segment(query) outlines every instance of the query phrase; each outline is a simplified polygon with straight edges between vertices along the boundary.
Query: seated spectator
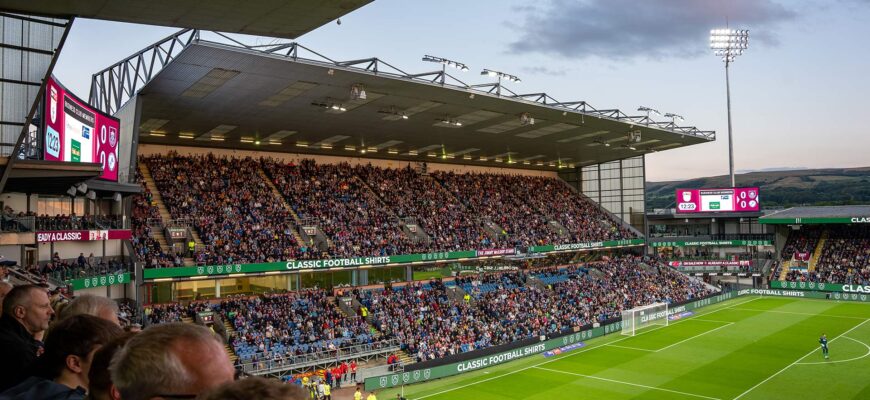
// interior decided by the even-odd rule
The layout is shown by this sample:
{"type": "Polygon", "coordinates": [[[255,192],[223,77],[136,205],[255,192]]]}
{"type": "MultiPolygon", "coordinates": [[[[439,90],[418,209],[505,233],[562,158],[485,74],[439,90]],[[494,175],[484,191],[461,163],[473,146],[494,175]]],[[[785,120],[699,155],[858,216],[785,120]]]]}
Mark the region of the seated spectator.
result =
{"type": "Polygon", "coordinates": [[[0,318],[0,371],[0,392],[5,390],[22,381],[36,361],[38,353],[42,350],[42,345],[35,337],[42,334],[48,328],[51,317],[54,313],[46,289],[35,285],[22,285],[14,288],[7,294],[2,304],[3,314],[0,318]]]}
{"type": "Polygon", "coordinates": [[[104,345],[94,354],[88,376],[89,381],[88,400],[121,400],[120,393],[111,380],[109,368],[113,356],[136,334],[132,333],[125,333],[104,345]]]}
{"type": "Polygon", "coordinates": [[[198,395],[222,384],[233,381],[235,372],[221,340],[207,328],[198,325],[178,323],[172,323],[150,327],[135,335],[113,359],[110,368],[112,381],[120,393],[123,400],[145,400],[157,397],[177,398],[198,395]]]}
{"type": "Polygon", "coordinates": [[[58,320],[62,320],[75,315],[92,315],[106,320],[120,326],[120,322],[118,316],[119,310],[117,302],[106,297],[98,296],[89,294],[85,294],[76,297],[67,304],[59,314],[58,320]]]}
{"type": "Polygon", "coordinates": [[[89,384],[88,376],[94,353],[102,346],[123,333],[120,327],[108,321],[88,315],[76,315],[68,318],[53,325],[48,334],[44,353],[39,359],[35,368],[36,374],[0,394],[0,399],[47,399],[69,399],[73,400],[84,399],[89,384]]]}
{"type": "Polygon", "coordinates": [[[229,383],[220,386],[196,398],[202,400],[247,400],[251,399],[274,400],[307,400],[310,396],[305,390],[297,386],[293,385],[284,384],[276,380],[257,377],[253,377],[229,383]]]}

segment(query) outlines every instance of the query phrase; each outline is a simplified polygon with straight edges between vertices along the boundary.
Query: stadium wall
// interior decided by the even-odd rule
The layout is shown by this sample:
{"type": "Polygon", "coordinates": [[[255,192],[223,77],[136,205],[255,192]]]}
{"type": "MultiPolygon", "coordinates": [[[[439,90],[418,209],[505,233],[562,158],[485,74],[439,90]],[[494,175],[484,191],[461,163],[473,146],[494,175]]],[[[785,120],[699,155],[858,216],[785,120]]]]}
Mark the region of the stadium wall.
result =
{"type": "MultiPolygon", "coordinates": [[[[264,157],[269,157],[286,162],[299,162],[304,159],[314,159],[317,163],[334,164],[345,162],[355,165],[365,165],[369,164],[383,168],[406,168],[409,164],[413,167],[418,163],[409,161],[354,157],[328,156],[320,155],[266,151],[260,151],[214,148],[178,146],[172,146],[142,143],[138,145],[138,156],[165,155],[172,151],[174,151],[182,155],[202,155],[211,154],[224,156],[257,158],[264,157]]],[[[547,171],[491,167],[471,165],[446,164],[422,160],[419,162],[426,162],[429,172],[442,171],[461,173],[485,173],[530,176],[539,176],[557,178],[557,173],[553,171],[547,171]]]]}

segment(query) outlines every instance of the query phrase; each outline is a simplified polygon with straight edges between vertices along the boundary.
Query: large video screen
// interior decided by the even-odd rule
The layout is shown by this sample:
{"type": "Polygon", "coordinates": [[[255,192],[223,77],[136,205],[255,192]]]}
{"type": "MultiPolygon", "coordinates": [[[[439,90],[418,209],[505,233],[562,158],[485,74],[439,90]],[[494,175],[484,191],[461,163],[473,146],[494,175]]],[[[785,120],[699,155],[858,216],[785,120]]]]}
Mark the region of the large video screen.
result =
{"type": "Polygon", "coordinates": [[[719,212],[723,213],[734,212],[756,212],[760,210],[760,202],[759,189],[756,187],[748,188],[701,189],[677,189],[676,194],[676,209],[678,213],[704,213],[708,212],[713,213],[719,212]]]}
{"type": "Polygon", "coordinates": [[[48,161],[101,163],[103,170],[100,179],[118,181],[118,166],[119,120],[92,108],[85,102],[73,95],[52,76],[46,87],[44,121],[44,159],[48,161]]]}

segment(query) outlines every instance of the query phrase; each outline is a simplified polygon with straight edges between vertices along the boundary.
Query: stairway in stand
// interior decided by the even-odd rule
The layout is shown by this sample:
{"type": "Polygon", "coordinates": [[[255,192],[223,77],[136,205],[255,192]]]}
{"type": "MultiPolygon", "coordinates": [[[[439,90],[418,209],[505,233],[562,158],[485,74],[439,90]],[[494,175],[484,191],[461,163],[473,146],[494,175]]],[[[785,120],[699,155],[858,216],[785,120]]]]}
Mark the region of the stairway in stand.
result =
{"type": "MultiPolygon", "coordinates": [[[[301,228],[301,220],[269,177],[262,168],[258,168],[258,173],[270,188],[273,193],[281,202],[292,217],[296,226],[301,228]]],[[[290,229],[297,243],[301,245],[306,243],[296,229],[290,229]]]]}
{"type": "Polygon", "coordinates": [[[231,361],[232,361],[234,365],[238,357],[233,350],[231,346],[232,340],[236,335],[236,331],[232,325],[227,319],[223,319],[223,323],[225,328],[226,334],[227,343],[225,343],[225,348],[228,354],[231,361]]]}
{"type": "Polygon", "coordinates": [[[820,237],[819,241],[816,246],[814,250],[810,260],[808,264],[808,272],[812,272],[815,271],[818,262],[822,254],[825,247],[826,242],[829,237],[829,231],[825,230],[820,237]]]}
{"type": "Polygon", "coordinates": [[[163,202],[155,183],[147,166],[143,163],[139,165],[140,172],[143,178],[143,185],[149,190],[152,195],[152,205],[156,206],[161,217],[160,226],[154,228],[157,228],[152,230],[152,236],[160,245],[163,252],[167,254],[171,254],[172,250],[163,232],[162,226],[164,222],[170,220],[170,215],[163,202]]]}
{"type": "Polygon", "coordinates": [[[782,281],[786,280],[786,278],[790,270],[791,264],[791,260],[786,260],[782,262],[782,266],[779,277],[779,280],[782,281]]]}
{"type": "Polygon", "coordinates": [[[397,354],[401,363],[401,365],[406,366],[413,364],[417,361],[412,357],[405,351],[403,350],[399,350],[397,354]]]}

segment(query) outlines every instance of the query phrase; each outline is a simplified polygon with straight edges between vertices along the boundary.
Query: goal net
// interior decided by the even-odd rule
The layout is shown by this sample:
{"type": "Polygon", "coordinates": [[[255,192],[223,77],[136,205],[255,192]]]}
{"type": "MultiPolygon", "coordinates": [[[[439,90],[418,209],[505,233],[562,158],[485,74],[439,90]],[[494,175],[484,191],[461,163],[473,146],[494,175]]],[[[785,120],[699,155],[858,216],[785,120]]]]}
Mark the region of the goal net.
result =
{"type": "Polygon", "coordinates": [[[665,303],[656,303],[638,307],[628,310],[622,311],[622,335],[633,336],[641,330],[647,327],[656,325],[663,326],[668,326],[668,305],[665,303]]]}

